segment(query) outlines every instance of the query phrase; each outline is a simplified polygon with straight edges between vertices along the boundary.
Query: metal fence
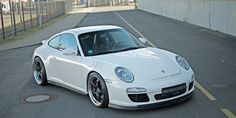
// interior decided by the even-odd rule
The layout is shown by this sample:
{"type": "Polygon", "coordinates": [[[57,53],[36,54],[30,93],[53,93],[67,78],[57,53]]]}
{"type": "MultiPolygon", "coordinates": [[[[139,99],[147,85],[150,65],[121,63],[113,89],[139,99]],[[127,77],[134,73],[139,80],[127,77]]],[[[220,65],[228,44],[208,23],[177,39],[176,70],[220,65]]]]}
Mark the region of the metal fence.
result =
{"type": "Polygon", "coordinates": [[[35,27],[40,26],[44,23],[52,19],[65,14],[65,2],[62,1],[58,2],[21,2],[15,3],[17,2],[10,2],[0,3],[0,19],[1,23],[0,36],[0,40],[5,40],[12,39],[19,33],[23,32],[27,29],[35,27]]]}

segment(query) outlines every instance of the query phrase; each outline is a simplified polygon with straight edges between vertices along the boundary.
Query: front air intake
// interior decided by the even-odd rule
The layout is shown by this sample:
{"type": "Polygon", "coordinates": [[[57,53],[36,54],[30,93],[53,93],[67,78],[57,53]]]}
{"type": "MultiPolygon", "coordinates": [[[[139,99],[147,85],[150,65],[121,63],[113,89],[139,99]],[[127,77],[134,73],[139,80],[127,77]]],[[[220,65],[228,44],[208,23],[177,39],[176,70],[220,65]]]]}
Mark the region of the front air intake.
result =
{"type": "Polygon", "coordinates": [[[129,97],[131,101],[136,102],[148,102],[149,100],[149,99],[146,93],[142,93],[144,94],[128,94],[129,97]]]}

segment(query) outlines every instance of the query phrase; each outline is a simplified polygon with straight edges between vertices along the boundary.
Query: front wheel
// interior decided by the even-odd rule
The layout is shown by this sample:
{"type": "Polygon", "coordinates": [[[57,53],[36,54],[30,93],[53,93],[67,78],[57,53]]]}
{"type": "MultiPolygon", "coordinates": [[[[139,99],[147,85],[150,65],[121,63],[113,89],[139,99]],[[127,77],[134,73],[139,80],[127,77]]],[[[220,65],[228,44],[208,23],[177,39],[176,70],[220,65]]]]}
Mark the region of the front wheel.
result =
{"type": "Polygon", "coordinates": [[[34,60],[33,67],[33,74],[34,80],[38,83],[36,84],[42,85],[42,86],[47,84],[47,79],[45,67],[42,60],[38,57],[37,56],[34,60]]]}
{"type": "Polygon", "coordinates": [[[98,107],[107,107],[109,102],[108,92],[107,89],[106,85],[104,81],[100,75],[96,73],[92,73],[89,75],[88,82],[88,91],[89,97],[93,104],[98,107]]]}

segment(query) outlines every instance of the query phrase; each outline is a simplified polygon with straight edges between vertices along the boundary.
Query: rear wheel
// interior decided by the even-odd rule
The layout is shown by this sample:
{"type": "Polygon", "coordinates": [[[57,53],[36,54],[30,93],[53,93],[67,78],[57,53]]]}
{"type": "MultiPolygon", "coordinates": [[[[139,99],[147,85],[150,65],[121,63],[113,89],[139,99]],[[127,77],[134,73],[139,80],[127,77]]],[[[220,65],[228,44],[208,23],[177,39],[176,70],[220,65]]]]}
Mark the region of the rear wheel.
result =
{"type": "Polygon", "coordinates": [[[37,56],[34,60],[33,67],[33,74],[34,80],[38,83],[36,84],[42,85],[42,86],[47,84],[47,79],[45,67],[42,60],[38,57],[37,56]]]}
{"type": "Polygon", "coordinates": [[[88,91],[89,97],[93,104],[98,107],[107,107],[109,102],[108,92],[107,89],[106,85],[104,81],[100,75],[96,73],[92,73],[89,75],[88,82],[88,91]]]}

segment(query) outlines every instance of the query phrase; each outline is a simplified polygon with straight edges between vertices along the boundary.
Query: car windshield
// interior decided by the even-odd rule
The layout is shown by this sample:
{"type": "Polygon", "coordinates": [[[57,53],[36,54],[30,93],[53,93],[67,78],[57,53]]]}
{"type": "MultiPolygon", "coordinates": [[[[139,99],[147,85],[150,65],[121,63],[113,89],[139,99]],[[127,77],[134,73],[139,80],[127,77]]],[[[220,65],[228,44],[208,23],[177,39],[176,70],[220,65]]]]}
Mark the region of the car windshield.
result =
{"type": "Polygon", "coordinates": [[[91,56],[105,54],[118,52],[132,50],[146,47],[145,45],[131,35],[126,31],[122,29],[113,29],[111,30],[107,30],[92,32],[81,34],[79,35],[79,39],[83,52],[85,56],[91,56]]]}

